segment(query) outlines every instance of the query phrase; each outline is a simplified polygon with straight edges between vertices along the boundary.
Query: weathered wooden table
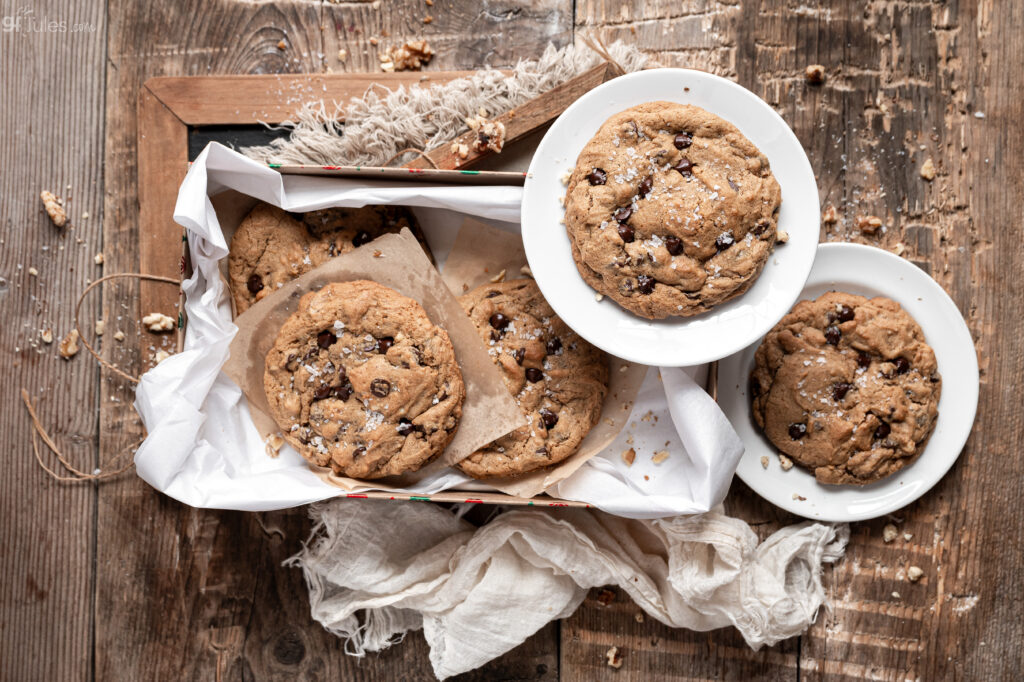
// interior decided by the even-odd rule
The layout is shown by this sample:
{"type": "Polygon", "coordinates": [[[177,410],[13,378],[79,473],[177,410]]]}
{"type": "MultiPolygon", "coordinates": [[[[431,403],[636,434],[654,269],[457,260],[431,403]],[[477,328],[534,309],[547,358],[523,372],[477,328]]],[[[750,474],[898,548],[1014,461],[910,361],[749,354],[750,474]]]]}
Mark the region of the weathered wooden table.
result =
{"type": "MultiPolygon", "coordinates": [[[[311,620],[300,573],[280,567],[309,530],[303,509],[258,515],[194,510],[160,495],[131,474],[103,484],[58,484],[43,474],[31,455],[29,420],[15,397],[22,386],[38,399],[42,418],[73,460],[90,470],[138,439],[131,386],[99,369],[84,353],[68,364],[39,339],[39,330],[51,327],[58,338],[70,328],[73,303],[89,278],[137,268],[136,104],[142,82],[157,75],[377,70],[375,37],[384,45],[422,36],[438,51],[429,69],[505,66],[539,53],[548,40],[562,46],[584,31],[633,42],[664,64],[702,68],[737,80],[772,103],[797,132],[818,174],[822,203],[836,205],[840,222],[822,227],[822,238],[864,240],[854,226],[857,215],[880,215],[889,228],[869,243],[896,249],[940,281],[960,306],[977,341],[982,371],[981,403],[973,436],[956,466],[933,491],[898,515],[899,540],[883,543],[883,520],[854,524],[848,556],[825,576],[832,606],[806,635],[755,654],[732,629],[696,634],[637,619],[638,609],[622,595],[606,607],[591,598],[567,621],[550,624],[517,649],[466,679],[1014,679],[1024,667],[1022,421],[1018,383],[1024,373],[1021,209],[1024,181],[1021,92],[1024,88],[1024,5],[986,0],[821,2],[700,0],[605,2],[598,0],[466,1],[288,2],[3,1],[0,118],[5,133],[0,178],[0,290],[4,456],[0,556],[0,679],[431,679],[425,643],[419,633],[385,652],[359,661],[344,655],[341,643],[311,620]],[[42,213],[38,195],[43,188],[67,196],[74,229],[61,236],[42,213]],[[825,64],[828,81],[821,87],[806,86],[802,72],[809,63],[825,64]],[[603,653],[613,644],[625,652],[622,670],[606,668],[603,653]],[[932,183],[918,175],[926,157],[939,169],[932,183]],[[925,569],[920,583],[905,579],[911,563],[925,569]]],[[[110,285],[83,309],[83,320],[103,317],[130,336],[124,344],[105,339],[105,357],[136,369],[143,353],[134,342],[138,286],[110,285]]],[[[795,520],[763,503],[737,481],[726,506],[750,522],[763,534],[795,520]]]]}

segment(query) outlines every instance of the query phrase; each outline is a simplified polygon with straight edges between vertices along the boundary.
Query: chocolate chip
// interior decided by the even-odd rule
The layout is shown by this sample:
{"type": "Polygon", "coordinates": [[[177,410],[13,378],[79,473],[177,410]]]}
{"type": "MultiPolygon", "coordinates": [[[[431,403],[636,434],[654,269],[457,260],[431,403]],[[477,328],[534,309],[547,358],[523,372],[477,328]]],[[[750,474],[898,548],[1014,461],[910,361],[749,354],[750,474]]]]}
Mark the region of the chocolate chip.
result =
{"type": "Polygon", "coordinates": [[[400,418],[399,423],[397,427],[397,432],[399,435],[406,436],[413,432],[415,429],[412,422],[405,418],[400,418]]]}
{"type": "Polygon", "coordinates": [[[627,224],[620,223],[618,227],[618,234],[624,243],[630,243],[634,241],[635,237],[635,229],[627,224]]]}
{"type": "Polygon", "coordinates": [[[824,334],[826,340],[830,345],[837,346],[841,337],[841,331],[836,325],[830,325],[825,329],[824,334]]]}
{"type": "Polygon", "coordinates": [[[646,275],[639,275],[637,279],[637,289],[642,294],[648,295],[654,292],[655,285],[655,279],[646,275]]]}
{"type": "Polygon", "coordinates": [[[664,243],[669,253],[674,256],[679,255],[683,252],[684,248],[682,240],[673,236],[669,236],[664,239],[664,243]]]}
{"type": "Polygon", "coordinates": [[[360,456],[366,452],[366,447],[364,446],[358,446],[354,451],[352,456],[356,457],[360,456]]]}
{"type": "Polygon", "coordinates": [[[546,429],[551,429],[558,423],[558,415],[555,413],[543,407],[539,412],[546,429]]]}
{"type": "Polygon", "coordinates": [[[491,329],[490,333],[490,337],[491,341],[497,342],[502,338],[502,334],[500,331],[491,329]]]}
{"type": "Polygon", "coordinates": [[[561,340],[557,337],[553,337],[546,342],[546,348],[547,354],[552,355],[556,354],[562,348],[562,344],[561,340]]]}
{"type": "Polygon", "coordinates": [[[347,373],[344,367],[338,367],[338,377],[339,383],[343,384],[347,382],[347,373]]]}
{"type": "Polygon", "coordinates": [[[910,363],[904,357],[899,357],[894,360],[895,369],[897,374],[903,374],[907,373],[910,369],[910,363]]]}
{"type": "Polygon", "coordinates": [[[612,217],[620,223],[626,223],[632,215],[633,211],[631,206],[625,206],[619,208],[614,212],[612,217]]]}
{"type": "Polygon", "coordinates": [[[734,182],[731,178],[727,178],[727,181],[731,189],[737,192],[740,188],[738,184],[734,182]]]}
{"type": "Polygon", "coordinates": [[[728,231],[721,234],[716,238],[715,243],[716,250],[720,252],[736,243],[732,231],[728,231]]]}
{"type": "Polygon", "coordinates": [[[298,359],[295,354],[289,354],[286,361],[285,366],[286,369],[293,372],[297,370],[299,365],[298,359]]]}
{"type": "Polygon", "coordinates": [[[688,159],[684,157],[674,166],[674,170],[677,170],[683,177],[691,177],[694,164],[688,159]]]}
{"type": "Polygon", "coordinates": [[[526,379],[532,383],[537,383],[543,379],[543,373],[540,369],[534,368],[526,368],[525,373],[526,379]]]}
{"type": "Polygon", "coordinates": [[[673,141],[675,148],[681,150],[690,147],[692,143],[692,135],[687,132],[681,132],[675,136],[673,141]]]}
{"type": "Polygon", "coordinates": [[[373,240],[371,236],[367,231],[360,230],[355,236],[352,241],[354,246],[357,247],[361,246],[373,240]]]}
{"type": "Polygon", "coordinates": [[[521,366],[525,358],[525,348],[520,348],[513,351],[513,356],[517,364],[521,366]]]}
{"type": "Polygon", "coordinates": [[[378,378],[371,381],[371,393],[375,396],[381,398],[387,397],[389,395],[391,388],[391,384],[386,379],[378,378]]]}
{"type": "Polygon", "coordinates": [[[323,330],[317,336],[317,344],[319,348],[326,349],[333,345],[337,341],[337,337],[330,330],[323,330]]]}
{"type": "Polygon", "coordinates": [[[789,425],[788,430],[789,436],[794,440],[798,440],[805,436],[807,431],[806,425],[802,423],[794,423],[789,425]]]}
{"type": "Polygon", "coordinates": [[[546,447],[545,446],[541,446],[535,450],[535,453],[541,455],[548,455],[548,451],[546,447]]]}
{"type": "Polygon", "coordinates": [[[496,297],[500,295],[500,291],[493,290],[488,292],[487,291],[486,298],[491,298],[496,297]]]}
{"type": "Polygon", "coordinates": [[[346,383],[344,385],[338,386],[334,388],[333,392],[334,396],[342,401],[347,401],[352,393],[352,388],[350,384],[346,383]]]}
{"type": "Polygon", "coordinates": [[[763,234],[770,224],[771,222],[766,219],[762,219],[757,222],[752,230],[754,234],[759,236],[763,234]]]}
{"type": "Polygon", "coordinates": [[[838,382],[832,386],[832,397],[834,401],[841,401],[853,386],[852,384],[845,382],[838,382]]]}
{"type": "Polygon", "coordinates": [[[885,422],[880,422],[874,433],[874,437],[877,439],[884,439],[890,435],[891,431],[891,425],[885,422]]]}
{"type": "Polygon", "coordinates": [[[638,189],[638,193],[640,197],[645,197],[650,193],[653,188],[653,176],[648,176],[641,181],[638,189]]]}
{"type": "Polygon", "coordinates": [[[850,321],[854,319],[854,310],[850,307],[842,304],[838,312],[837,317],[840,322],[846,322],[850,321]]]}
{"type": "Polygon", "coordinates": [[[866,368],[870,366],[871,362],[871,356],[864,352],[858,352],[857,363],[860,368],[866,368]]]}
{"type": "Polygon", "coordinates": [[[498,312],[491,315],[489,319],[489,322],[492,327],[499,330],[504,330],[508,325],[510,321],[504,314],[498,312]]]}
{"type": "Polygon", "coordinates": [[[382,337],[376,340],[376,349],[378,353],[382,354],[386,354],[388,350],[394,343],[393,337],[382,337]]]}
{"type": "Polygon", "coordinates": [[[248,278],[247,285],[248,291],[254,295],[263,289],[264,285],[261,276],[257,274],[253,274],[248,278]]]}
{"type": "Polygon", "coordinates": [[[606,172],[602,169],[598,168],[594,168],[587,176],[590,185],[605,185],[607,178],[606,172]]]}
{"type": "Polygon", "coordinates": [[[333,391],[333,387],[324,384],[317,387],[314,392],[314,400],[322,400],[327,398],[331,396],[333,391]]]}

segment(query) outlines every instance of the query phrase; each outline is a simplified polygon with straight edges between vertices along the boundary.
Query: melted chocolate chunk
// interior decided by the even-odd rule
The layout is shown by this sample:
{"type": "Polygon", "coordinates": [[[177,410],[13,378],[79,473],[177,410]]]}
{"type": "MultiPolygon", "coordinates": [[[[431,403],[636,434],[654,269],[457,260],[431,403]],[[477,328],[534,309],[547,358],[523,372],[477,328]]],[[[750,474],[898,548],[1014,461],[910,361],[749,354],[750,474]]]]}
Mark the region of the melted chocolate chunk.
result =
{"type": "Polygon", "coordinates": [[[548,449],[544,446],[543,446],[536,448],[535,453],[541,455],[547,455],[548,453],[548,449]]]}
{"type": "Polygon", "coordinates": [[[870,355],[864,352],[859,352],[858,354],[857,361],[858,367],[863,368],[869,367],[871,363],[871,359],[870,355]]]}
{"type": "Polygon", "coordinates": [[[653,176],[648,176],[641,181],[638,189],[638,193],[641,198],[646,196],[652,191],[653,187],[653,176]]]}
{"type": "Polygon", "coordinates": [[[853,388],[852,384],[845,382],[838,382],[832,386],[832,397],[834,401],[841,401],[849,391],[853,388]]]}
{"type": "Polygon", "coordinates": [[[637,288],[640,293],[646,295],[653,293],[655,286],[655,279],[649,276],[640,274],[637,279],[637,288]]]}
{"type": "Polygon", "coordinates": [[[371,383],[371,393],[375,396],[381,398],[387,397],[391,390],[391,386],[390,382],[382,378],[376,378],[371,383]]]}
{"type": "Polygon", "coordinates": [[[837,346],[841,337],[841,331],[836,325],[830,325],[825,329],[824,334],[826,340],[830,345],[837,346]]]}
{"type": "Polygon", "coordinates": [[[588,182],[592,185],[605,185],[607,180],[606,172],[602,169],[598,168],[594,168],[587,176],[588,182]]]}
{"type": "Polygon", "coordinates": [[[805,424],[801,423],[794,423],[789,425],[788,430],[789,436],[794,440],[798,440],[805,436],[807,432],[807,428],[805,424]]]}
{"type": "Polygon", "coordinates": [[[400,418],[399,423],[396,428],[398,435],[406,436],[415,431],[415,428],[412,422],[408,419],[404,418],[400,418]]]}
{"type": "Polygon", "coordinates": [[[285,364],[285,368],[289,371],[293,372],[297,370],[299,365],[298,357],[294,354],[289,354],[285,364]]]}
{"type": "Polygon", "coordinates": [[[687,132],[682,132],[675,135],[673,142],[676,149],[681,150],[690,147],[692,143],[692,135],[687,132]]]}
{"type": "Polygon", "coordinates": [[[488,291],[486,295],[487,298],[491,298],[496,297],[500,295],[500,291],[488,291]]]}
{"type": "Polygon", "coordinates": [[[720,252],[736,243],[732,231],[728,231],[721,234],[716,238],[715,243],[716,250],[720,252]]]}
{"type": "Polygon", "coordinates": [[[891,431],[891,425],[883,421],[879,424],[874,433],[874,437],[879,440],[884,439],[890,435],[891,431]]]}
{"type": "Polygon", "coordinates": [[[903,374],[907,373],[910,369],[910,365],[909,361],[902,357],[898,357],[893,361],[895,366],[895,370],[897,374],[903,374]]]}
{"type": "Polygon", "coordinates": [[[770,224],[770,222],[766,219],[760,219],[755,225],[752,231],[755,235],[759,236],[763,234],[770,224]]]}
{"type": "Polygon", "coordinates": [[[555,413],[543,407],[539,412],[546,429],[550,430],[558,423],[558,415],[555,413]]]}
{"type": "Polygon", "coordinates": [[[839,310],[837,315],[837,319],[841,322],[846,322],[850,321],[854,319],[854,311],[851,307],[846,305],[842,305],[839,310]]]}
{"type": "Polygon", "coordinates": [[[322,400],[327,398],[331,396],[334,390],[332,386],[324,384],[317,387],[314,392],[314,400],[322,400]]]}
{"type": "Polygon", "coordinates": [[[556,354],[562,348],[562,344],[561,340],[557,337],[553,337],[546,342],[546,350],[547,354],[552,355],[556,354]]]}
{"type": "Polygon", "coordinates": [[[254,274],[247,279],[247,288],[250,293],[254,295],[261,291],[264,287],[263,281],[260,275],[254,274]]]}
{"type": "Polygon", "coordinates": [[[337,341],[335,334],[328,330],[324,330],[317,335],[317,346],[322,349],[327,349],[337,341]]]}
{"type": "Polygon", "coordinates": [[[692,170],[695,164],[691,162],[688,158],[684,157],[674,166],[674,170],[678,171],[683,177],[692,177],[692,170]]]}
{"type": "Polygon", "coordinates": [[[525,358],[525,348],[520,348],[513,351],[513,356],[517,364],[521,366],[525,358]]]}
{"type": "Polygon", "coordinates": [[[382,354],[386,354],[388,350],[394,343],[393,337],[382,337],[376,340],[376,349],[378,353],[382,354]]]}
{"type": "Polygon", "coordinates": [[[357,247],[361,246],[373,240],[368,232],[361,230],[354,237],[352,241],[354,246],[357,247]]]}
{"type": "Polygon", "coordinates": [[[526,379],[532,383],[537,383],[543,379],[543,373],[540,369],[534,368],[526,368],[525,373],[526,379]]]}
{"type": "Polygon", "coordinates": [[[353,455],[356,457],[360,456],[366,452],[366,447],[364,446],[358,446],[354,451],[353,455]]]}
{"type": "Polygon", "coordinates": [[[676,256],[683,253],[684,247],[682,240],[674,236],[668,236],[664,238],[664,243],[670,255],[676,256]]]}
{"type": "Polygon", "coordinates": [[[503,330],[507,327],[510,321],[504,314],[498,312],[491,315],[489,319],[489,323],[494,329],[503,330]]]}
{"type": "Polygon", "coordinates": [[[617,209],[613,214],[613,218],[620,223],[626,223],[632,215],[633,211],[631,206],[625,206],[617,209]]]}
{"type": "Polygon", "coordinates": [[[350,383],[344,383],[346,384],[336,387],[333,392],[334,396],[342,401],[347,401],[352,393],[352,388],[350,383]]]}
{"type": "Polygon", "coordinates": [[[627,224],[620,223],[617,230],[619,235],[623,242],[630,243],[634,241],[635,237],[635,229],[627,224]]]}

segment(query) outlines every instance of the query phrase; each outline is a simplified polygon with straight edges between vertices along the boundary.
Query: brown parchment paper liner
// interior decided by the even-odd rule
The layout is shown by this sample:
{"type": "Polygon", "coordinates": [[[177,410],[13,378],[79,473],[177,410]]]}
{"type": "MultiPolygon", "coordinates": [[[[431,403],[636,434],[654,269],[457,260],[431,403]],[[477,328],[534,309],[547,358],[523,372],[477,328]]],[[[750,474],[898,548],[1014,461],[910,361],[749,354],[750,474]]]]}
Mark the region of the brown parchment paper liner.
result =
{"type": "MultiPolygon", "coordinates": [[[[362,247],[338,257],[288,283],[234,319],[239,331],[229,347],[230,356],[222,369],[242,390],[248,400],[254,423],[264,439],[280,430],[270,415],[263,384],[266,355],[284,321],[295,311],[302,295],[332,282],[367,279],[389,287],[419,302],[433,322],[448,332],[465,382],[466,392],[462,416],[455,437],[438,460],[449,465],[462,459],[484,445],[527,423],[512,397],[505,389],[499,369],[494,365],[474,326],[408,229],[403,229],[401,233],[385,235],[362,247]]],[[[396,478],[362,481],[335,475],[330,469],[313,467],[326,481],[348,490],[371,488],[387,490],[404,487],[437,469],[435,462],[419,471],[396,478]]]]}
{"type": "MultiPolygon", "coordinates": [[[[555,466],[516,477],[487,479],[480,482],[507,494],[523,497],[532,497],[570,476],[587,460],[608,446],[627,423],[639,389],[648,368],[609,355],[609,390],[598,422],[583,440],[580,449],[573,455],[555,466]]],[[[443,270],[443,278],[450,288],[459,295],[499,277],[504,270],[504,280],[524,278],[521,268],[527,263],[520,235],[495,228],[468,217],[463,223],[443,270]]]]}

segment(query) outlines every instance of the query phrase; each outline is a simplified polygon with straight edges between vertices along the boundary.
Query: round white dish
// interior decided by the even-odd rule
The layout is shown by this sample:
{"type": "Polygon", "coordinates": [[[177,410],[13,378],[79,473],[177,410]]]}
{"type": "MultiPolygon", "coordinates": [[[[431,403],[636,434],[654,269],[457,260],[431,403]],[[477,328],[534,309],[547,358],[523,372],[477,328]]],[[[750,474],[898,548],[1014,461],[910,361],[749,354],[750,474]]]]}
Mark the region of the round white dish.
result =
{"type": "Polygon", "coordinates": [[[952,466],[966,442],[973,425],[978,400],[979,378],[976,350],[968,328],[954,302],[935,281],[915,265],[884,250],[863,245],[834,243],[819,245],[816,260],[800,299],[813,299],[828,291],[836,290],[870,297],[882,295],[898,302],[921,326],[928,344],[934,349],[942,382],[937,424],[924,450],[912,464],[880,482],[862,486],[833,486],[818,484],[812,473],[796,465],[788,471],[782,471],[775,449],[752,420],[748,382],[759,341],[719,363],[719,403],[746,447],[736,473],[749,487],[776,506],[810,519],[841,522],[856,521],[885,515],[911,503],[933,487],[952,466]],[[768,469],[763,468],[760,457],[768,456],[768,469]]]}
{"type": "Polygon", "coordinates": [[[729,356],[762,336],[793,306],[813,263],[818,236],[820,215],[816,182],[803,147],[783,119],[760,98],[735,83],[707,73],[684,69],[653,69],[618,77],[592,90],[566,109],[544,136],[532,159],[524,189],[521,214],[523,239],[529,264],[537,283],[556,313],[581,336],[612,355],[647,365],[692,366],[729,356]],[[783,193],[778,228],[789,233],[789,243],[777,245],[759,278],[745,294],[696,317],[650,321],[632,314],[607,298],[599,302],[577,271],[563,221],[565,211],[561,201],[567,190],[561,176],[572,170],[583,147],[610,116],[640,103],[663,100],[699,106],[731,122],[767,156],[783,193]]]}

